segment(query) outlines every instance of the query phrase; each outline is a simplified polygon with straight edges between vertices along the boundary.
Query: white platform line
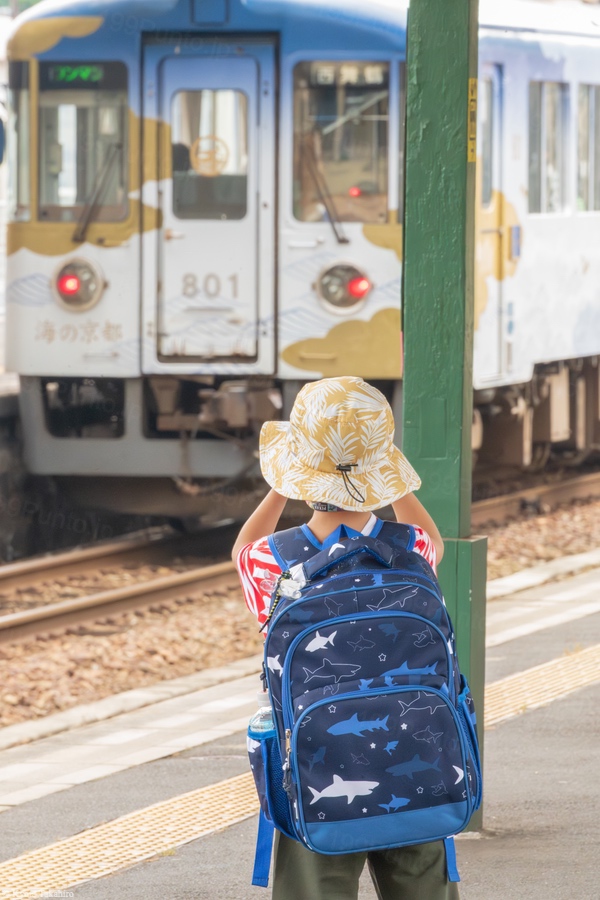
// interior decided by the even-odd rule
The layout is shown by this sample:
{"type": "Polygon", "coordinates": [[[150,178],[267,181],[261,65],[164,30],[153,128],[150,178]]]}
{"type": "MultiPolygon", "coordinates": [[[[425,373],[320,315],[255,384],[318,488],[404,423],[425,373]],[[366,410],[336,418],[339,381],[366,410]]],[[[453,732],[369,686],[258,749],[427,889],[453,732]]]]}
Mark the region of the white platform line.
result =
{"type": "Polygon", "coordinates": [[[558,613],[552,613],[535,620],[511,627],[490,636],[486,639],[486,648],[494,647],[548,628],[555,627],[595,613],[600,612],[600,598],[596,601],[570,608],[558,613]]]}

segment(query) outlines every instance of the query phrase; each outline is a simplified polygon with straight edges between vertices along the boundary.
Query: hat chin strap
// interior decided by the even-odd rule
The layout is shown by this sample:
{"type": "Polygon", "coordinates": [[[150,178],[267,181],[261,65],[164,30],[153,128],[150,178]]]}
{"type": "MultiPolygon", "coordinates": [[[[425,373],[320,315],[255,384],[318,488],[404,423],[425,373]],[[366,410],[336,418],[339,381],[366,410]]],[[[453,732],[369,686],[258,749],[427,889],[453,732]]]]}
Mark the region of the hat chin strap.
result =
{"type": "Polygon", "coordinates": [[[347,491],[351,498],[357,502],[364,503],[366,498],[362,494],[357,486],[352,481],[349,476],[349,474],[352,468],[357,466],[359,464],[338,464],[335,469],[341,473],[347,491]]]}

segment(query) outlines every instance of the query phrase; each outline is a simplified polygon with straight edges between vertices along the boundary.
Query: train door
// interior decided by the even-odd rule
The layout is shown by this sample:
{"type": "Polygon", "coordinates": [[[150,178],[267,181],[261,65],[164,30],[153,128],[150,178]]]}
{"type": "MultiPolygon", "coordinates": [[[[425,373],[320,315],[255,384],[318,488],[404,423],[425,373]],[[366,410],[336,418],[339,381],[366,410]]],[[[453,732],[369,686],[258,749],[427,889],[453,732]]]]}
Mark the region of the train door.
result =
{"type": "Polygon", "coordinates": [[[501,71],[498,66],[483,66],[480,73],[478,91],[478,166],[475,223],[475,357],[474,364],[476,383],[494,380],[501,375],[503,354],[502,291],[504,272],[505,213],[502,180],[502,140],[501,71]]]}
{"type": "Polygon", "coordinates": [[[148,48],[146,68],[156,70],[158,129],[158,206],[161,215],[157,259],[156,360],[169,366],[170,371],[189,364],[184,371],[227,371],[271,373],[274,366],[274,329],[265,325],[274,318],[273,262],[275,198],[274,49],[269,44],[222,45],[212,40],[204,47],[196,43],[148,48]]]}

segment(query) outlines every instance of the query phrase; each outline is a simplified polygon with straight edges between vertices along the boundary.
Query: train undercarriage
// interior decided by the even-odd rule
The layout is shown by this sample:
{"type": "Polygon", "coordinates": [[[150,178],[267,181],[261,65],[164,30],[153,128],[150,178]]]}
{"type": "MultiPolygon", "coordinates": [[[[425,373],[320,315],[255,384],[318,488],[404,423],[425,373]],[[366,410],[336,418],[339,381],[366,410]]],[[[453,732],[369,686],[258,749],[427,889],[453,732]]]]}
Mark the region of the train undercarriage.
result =
{"type": "MultiPolygon", "coordinates": [[[[127,512],[182,517],[238,518],[245,514],[262,492],[257,453],[259,428],[266,419],[287,418],[295,396],[302,383],[262,378],[244,379],[160,375],[140,379],[88,378],[23,378],[21,401],[22,422],[29,453],[29,471],[56,476],[70,495],[87,505],[127,512]],[[69,454],[64,453],[65,442],[69,442],[69,454]],[[37,437],[27,441],[27,432],[37,437]]],[[[477,466],[510,467],[527,471],[543,470],[551,458],[575,467],[600,449],[600,369],[598,356],[537,366],[529,383],[474,390],[472,446],[477,466]]],[[[376,382],[391,402],[397,422],[401,422],[401,382],[376,382]]]]}

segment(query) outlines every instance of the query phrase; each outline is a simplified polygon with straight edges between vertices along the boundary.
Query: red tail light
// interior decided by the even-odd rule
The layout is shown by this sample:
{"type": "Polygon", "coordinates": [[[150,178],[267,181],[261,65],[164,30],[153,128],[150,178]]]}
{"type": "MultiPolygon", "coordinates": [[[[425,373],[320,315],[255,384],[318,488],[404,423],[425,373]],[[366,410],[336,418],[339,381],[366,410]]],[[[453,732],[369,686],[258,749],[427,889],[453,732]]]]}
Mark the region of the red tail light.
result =
{"type": "Polygon", "coordinates": [[[339,263],[324,271],[316,284],[316,288],[319,295],[327,304],[339,311],[350,311],[364,300],[373,287],[373,285],[366,275],[354,266],[343,263],[339,263]]]}
{"type": "Polygon", "coordinates": [[[73,296],[80,290],[81,284],[80,280],[76,275],[68,274],[60,277],[57,282],[57,289],[61,295],[73,296]]]}
{"type": "Polygon", "coordinates": [[[346,290],[350,296],[356,299],[362,299],[370,290],[372,286],[370,282],[366,277],[361,276],[351,279],[347,284],[346,290]]]}
{"type": "Polygon", "coordinates": [[[63,307],[73,311],[81,311],[91,308],[100,298],[105,288],[106,284],[97,266],[93,263],[87,260],[76,258],[62,264],[54,276],[53,283],[53,290],[56,298],[63,307]]]}
{"type": "Polygon", "coordinates": [[[361,196],[362,195],[362,191],[360,187],[356,186],[351,186],[348,192],[348,193],[350,197],[356,198],[361,196]]]}

